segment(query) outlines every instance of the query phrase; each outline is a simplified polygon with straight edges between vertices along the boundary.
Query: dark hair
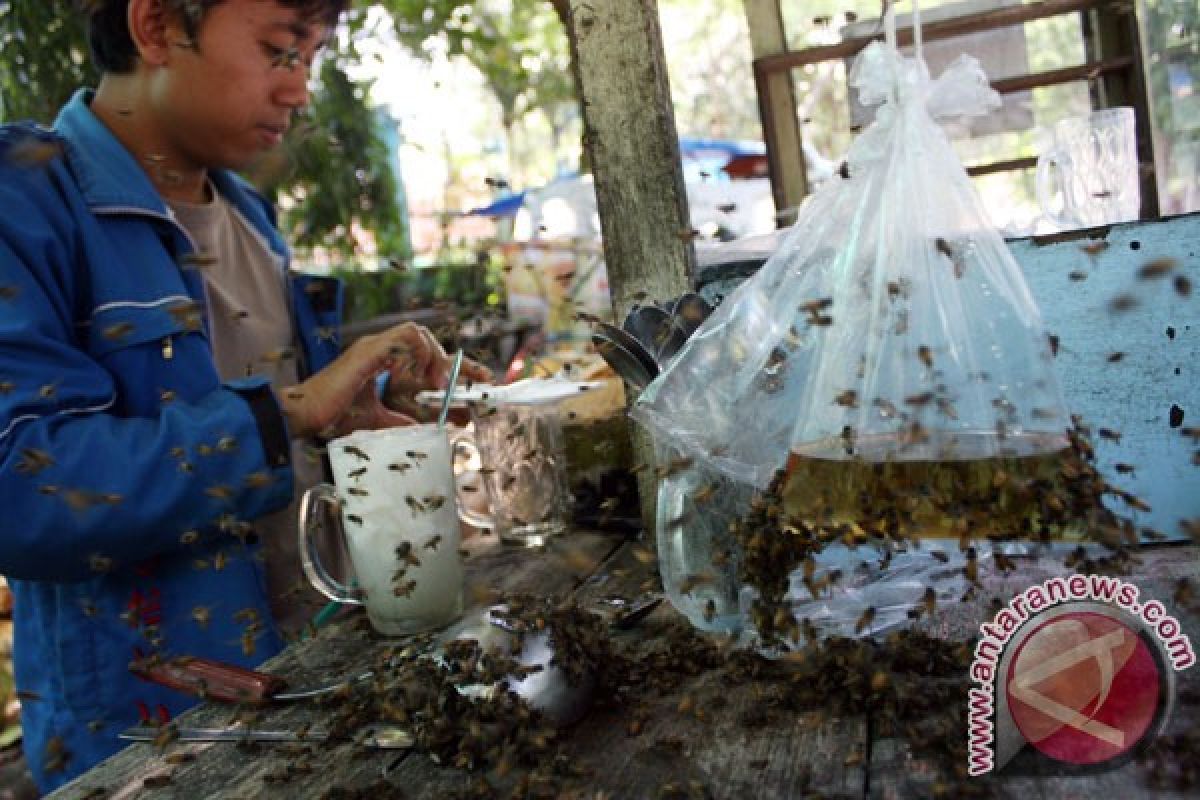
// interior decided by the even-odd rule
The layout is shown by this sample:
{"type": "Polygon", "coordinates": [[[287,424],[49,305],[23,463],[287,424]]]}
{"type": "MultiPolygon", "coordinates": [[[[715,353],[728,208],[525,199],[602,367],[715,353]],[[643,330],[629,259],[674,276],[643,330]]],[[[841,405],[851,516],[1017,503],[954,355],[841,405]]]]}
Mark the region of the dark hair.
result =
{"type": "MultiPolygon", "coordinates": [[[[93,62],[101,72],[124,73],[130,72],[136,67],[137,51],[127,26],[128,0],[83,0],[83,8],[88,17],[88,44],[93,62]]],[[[282,6],[298,9],[304,18],[333,25],[352,0],[275,0],[282,6]]],[[[207,12],[225,0],[161,0],[168,11],[179,15],[188,36],[194,39],[207,12]]]]}

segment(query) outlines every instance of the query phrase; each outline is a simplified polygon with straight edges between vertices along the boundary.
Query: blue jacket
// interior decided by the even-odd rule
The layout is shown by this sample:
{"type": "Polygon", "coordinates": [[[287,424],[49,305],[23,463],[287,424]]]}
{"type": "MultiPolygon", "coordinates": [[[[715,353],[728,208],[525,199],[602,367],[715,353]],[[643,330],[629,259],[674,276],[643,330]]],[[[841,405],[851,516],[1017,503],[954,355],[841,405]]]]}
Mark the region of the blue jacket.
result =
{"type": "MultiPolygon", "coordinates": [[[[15,664],[28,762],[41,789],[50,790],[121,748],[117,733],[144,717],[167,718],[195,703],[188,696],[138,680],[126,667],[136,655],[202,655],[253,667],[283,646],[268,609],[260,550],[249,522],[288,503],[294,490],[286,427],[272,390],[259,378],[222,384],[216,372],[207,332],[203,279],[188,255],[194,248],[135,159],[89,110],[90,93],[81,90],[64,108],[52,131],[27,124],[0,127],[0,509],[0,573],[8,577],[15,596],[15,664]]],[[[319,369],[336,356],[341,285],[328,279],[292,276],[292,309],[307,374],[319,369]]],[[[268,239],[283,271],[289,258],[268,203],[232,173],[213,173],[214,186],[268,239]]]]}

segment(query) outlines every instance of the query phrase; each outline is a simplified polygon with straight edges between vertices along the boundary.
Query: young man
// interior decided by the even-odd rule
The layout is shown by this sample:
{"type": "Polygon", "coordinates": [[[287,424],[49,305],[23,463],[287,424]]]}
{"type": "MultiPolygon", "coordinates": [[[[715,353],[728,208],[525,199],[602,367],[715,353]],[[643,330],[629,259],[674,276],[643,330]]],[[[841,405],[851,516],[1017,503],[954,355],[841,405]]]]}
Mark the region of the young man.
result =
{"type": "MultiPolygon", "coordinates": [[[[398,411],[416,389],[444,382],[448,358],[428,331],[408,324],[360,340],[339,357],[336,335],[340,288],[333,281],[292,276],[270,206],[232,172],[279,143],[294,113],[306,105],[308,69],[347,0],[95,0],[88,5],[93,56],[104,73],[97,90],[76,93],[50,131],[27,125],[0,127],[0,507],[0,573],[9,577],[15,596],[15,669],[22,696],[26,754],[38,786],[49,791],[120,748],[117,732],[145,718],[164,721],[192,703],[183,695],[136,679],[126,667],[135,656],[196,654],[253,667],[282,648],[280,622],[303,622],[310,610],[296,603],[295,488],[319,480],[319,466],[295,445],[302,439],[412,422],[398,411]],[[388,375],[382,398],[375,378],[388,375]]],[[[467,364],[466,375],[486,379],[486,370],[467,364]]]]}

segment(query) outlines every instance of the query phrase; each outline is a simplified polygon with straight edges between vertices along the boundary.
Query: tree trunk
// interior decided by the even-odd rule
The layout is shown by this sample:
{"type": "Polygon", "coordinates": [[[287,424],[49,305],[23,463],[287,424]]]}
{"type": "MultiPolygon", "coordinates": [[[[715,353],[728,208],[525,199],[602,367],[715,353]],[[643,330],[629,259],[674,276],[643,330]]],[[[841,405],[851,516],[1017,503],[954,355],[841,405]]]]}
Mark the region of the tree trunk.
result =
{"type": "MultiPolygon", "coordinates": [[[[635,303],[674,298],[690,288],[694,255],[675,124],[655,0],[568,0],[567,28],[572,54],[572,64],[583,112],[585,152],[593,173],[613,308],[619,322],[635,303]]],[[[656,487],[653,469],[638,472],[643,522],[649,532],[654,530],[656,487]]],[[[654,463],[648,436],[635,434],[635,457],[643,463],[654,463]]]]}
{"type": "Polygon", "coordinates": [[[693,256],[690,240],[687,203],[655,0],[571,0],[567,26],[575,75],[583,110],[584,146],[593,172],[613,305],[620,320],[634,303],[639,291],[655,301],[669,299],[690,288],[693,256]]]}

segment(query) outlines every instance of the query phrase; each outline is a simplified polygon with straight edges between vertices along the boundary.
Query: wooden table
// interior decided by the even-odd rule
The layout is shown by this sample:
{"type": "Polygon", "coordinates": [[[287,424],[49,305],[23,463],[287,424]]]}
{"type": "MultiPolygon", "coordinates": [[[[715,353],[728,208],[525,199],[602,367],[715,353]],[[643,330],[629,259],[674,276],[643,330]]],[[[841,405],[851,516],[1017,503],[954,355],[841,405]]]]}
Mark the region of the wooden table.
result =
{"type": "MultiPolygon", "coordinates": [[[[771,695],[757,679],[729,680],[730,671],[713,666],[682,677],[674,688],[631,704],[596,708],[563,735],[560,751],[583,776],[560,786],[551,796],[626,798],[658,797],[785,798],[808,796],[871,798],[961,796],[962,788],[944,782],[929,759],[914,755],[906,739],[885,737],[872,713],[837,716],[820,710],[767,709],[771,695]]],[[[288,763],[273,744],[249,749],[233,744],[171,744],[163,753],[147,743],[131,746],[52,795],[56,798],[79,798],[102,786],[111,798],[139,797],[222,798],[343,796],[429,798],[468,796],[482,775],[435,765],[423,754],[371,751],[347,743],[318,745],[310,759],[313,771],[282,784],[266,784],[263,779],[288,763]],[[145,788],[145,778],[170,773],[172,783],[162,788],[145,788]],[[163,758],[179,751],[195,754],[189,763],[170,765],[163,758]]],[[[480,543],[468,561],[469,586],[546,595],[570,595],[586,608],[608,594],[636,595],[656,570],[644,545],[607,534],[576,531],[541,553],[480,543]]],[[[314,685],[359,672],[388,644],[365,633],[358,613],[348,611],[310,640],[294,645],[262,668],[288,678],[294,686],[314,685]]],[[[1001,796],[1031,798],[1079,798],[1194,797],[1194,792],[1149,789],[1144,768],[1130,762],[1121,768],[1091,776],[1002,776],[985,784],[1001,796]]],[[[1200,585],[1200,547],[1175,546],[1143,550],[1131,579],[1141,588],[1143,599],[1159,598],[1196,642],[1200,642],[1200,617],[1196,600],[1188,610],[1171,600],[1181,577],[1200,585]]],[[[989,608],[992,596],[1007,598],[1044,577],[1063,572],[1060,563],[1025,562],[1018,573],[982,575],[986,589],[972,602],[942,608],[920,626],[935,635],[963,640],[994,614],[989,608]]],[[[681,636],[687,623],[666,603],[633,630],[613,634],[625,652],[648,654],[681,636]]],[[[1196,730],[1200,666],[1180,673],[1174,713],[1167,732],[1177,734],[1196,730]]],[[[295,704],[268,709],[259,720],[260,727],[287,728],[321,724],[320,712],[311,705],[295,704]]],[[[229,722],[231,709],[208,704],[179,718],[180,725],[215,726],[229,722]]],[[[500,780],[506,797],[515,776],[500,780]]]]}

